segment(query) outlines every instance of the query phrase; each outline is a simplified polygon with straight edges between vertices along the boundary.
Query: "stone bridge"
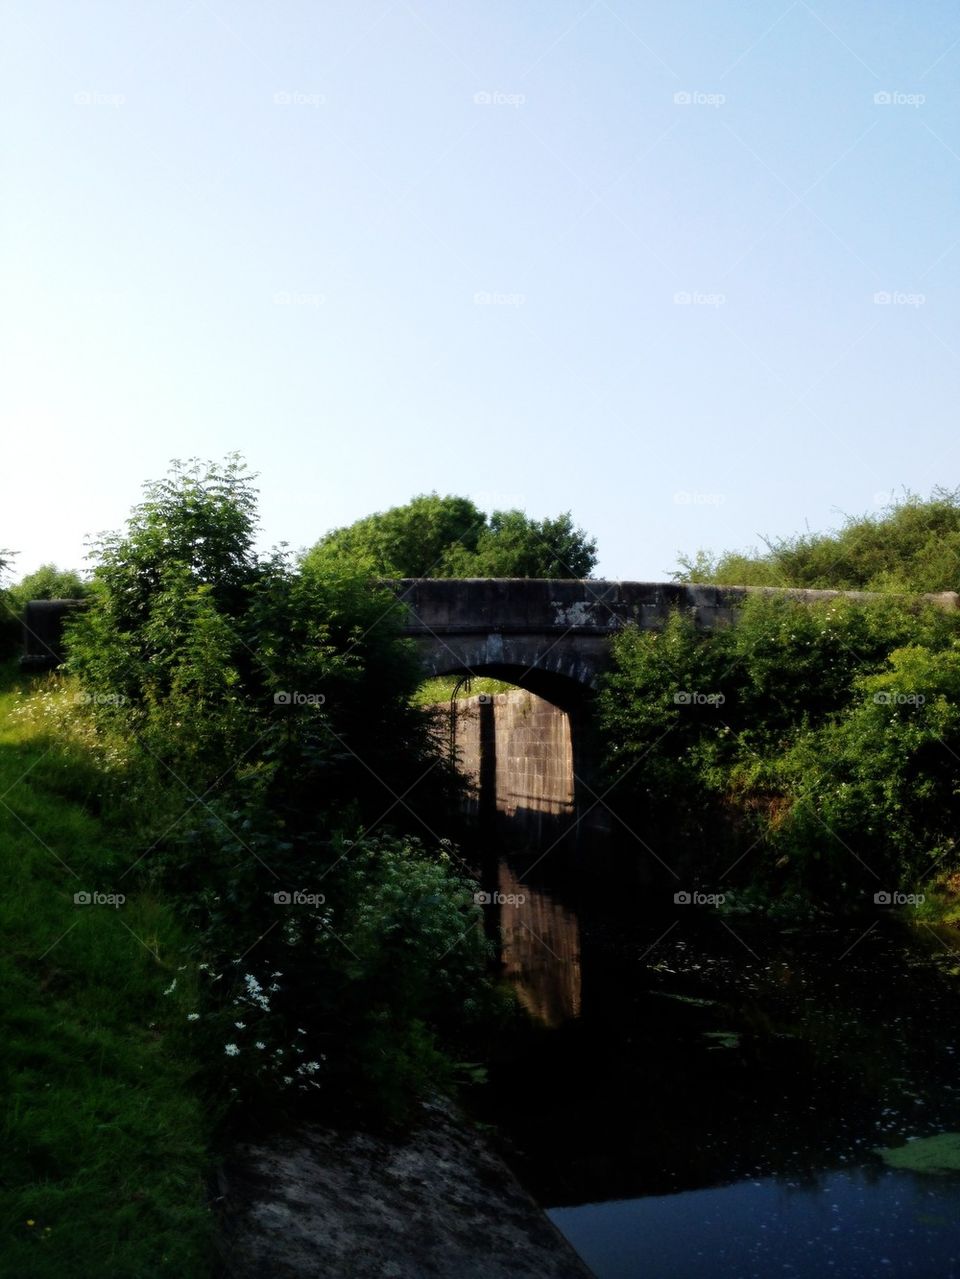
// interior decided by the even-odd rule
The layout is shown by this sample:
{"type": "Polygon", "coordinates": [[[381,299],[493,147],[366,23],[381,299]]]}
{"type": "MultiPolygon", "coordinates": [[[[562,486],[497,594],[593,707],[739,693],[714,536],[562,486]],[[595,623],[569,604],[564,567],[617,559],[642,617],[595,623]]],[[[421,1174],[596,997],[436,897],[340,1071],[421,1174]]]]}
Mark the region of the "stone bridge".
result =
{"type": "MultiPolygon", "coordinates": [[[[505,815],[540,841],[561,820],[579,834],[602,827],[597,813],[591,704],[600,677],[609,664],[611,639],[629,623],[645,629],[661,628],[674,610],[685,610],[704,631],[735,622],[738,608],[750,594],[786,595],[808,603],[840,598],[870,600],[870,593],[560,579],[405,579],[389,583],[407,609],[403,630],[417,644],[425,676],[491,677],[517,686],[525,692],[460,702],[452,731],[461,755],[476,782],[476,812],[505,815]]],[[[26,607],[24,666],[36,669],[50,668],[60,660],[62,618],[84,601],[34,601],[26,607]]],[[[952,612],[960,606],[956,592],[923,597],[952,612]]]]}
{"type": "MultiPolygon", "coordinates": [[[[788,595],[809,603],[839,598],[870,600],[870,593],[589,580],[513,579],[407,579],[391,584],[410,611],[404,631],[417,642],[426,675],[458,674],[490,676],[513,683],[561,704],[595,688],[599,676],[608,665],[610,641],[617,631],[632,623],[644,629],[661,628],[673,610],[686,610],[701,629],[709,630],[735,621],[738,606],[751,594],[788,595]]],[[[927,597],[949,610],[959,607],[956,592],[927,597]]]]}
{"type": "MultiPolygon", "coordinates": [[[[629,623],[648,630],[662,627],[674,610],[684,610],[706,631],[734,623],[738,609],[751,594],[787,595],[809,604],[839,598],[870,600],[871,593],[585,580],[511,579],[407,579],[391,584],[408,610],[404,632],[417,643],[425,676],[490,677],[516,685],[525,692],[466,698],[451,706],[451,734],[462,766],[473,782],[472,810],[489,825],[541,844],[569,830],[578,844],[609,828],[605,806],[598,801],[597,750],[591,730],[593,693],[610,661],[611,638],[629,623]]],[[[957,610],[960,597],[952,592],[926,597],[947,610],[957,610]]]]}

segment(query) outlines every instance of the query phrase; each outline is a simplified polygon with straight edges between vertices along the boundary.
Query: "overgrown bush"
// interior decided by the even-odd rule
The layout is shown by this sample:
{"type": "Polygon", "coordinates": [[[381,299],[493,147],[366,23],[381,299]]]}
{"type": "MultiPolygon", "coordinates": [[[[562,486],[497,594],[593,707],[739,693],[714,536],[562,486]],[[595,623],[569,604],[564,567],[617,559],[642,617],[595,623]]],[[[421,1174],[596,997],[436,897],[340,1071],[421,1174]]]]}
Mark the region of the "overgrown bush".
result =
{"type": "Polygon", "coordinates": [[[90,607],[68,625],[66,670],[92,723],[108,777],[107,802],[127,815],[140,840],[136,871],[175,896],[195,932],[209,993],[190,1030],[206,1042],[211,1080],[224,1076],[237,1098],[313,1094],[334,1082],[396,1110],[421,1087],[450,1077],[450,1050],[467,1041],[471,1009],[484,999],[486,950],[469,882],[431,829],[453,795],[454,775],[433,749],[428,717],[409,703],[421,676],[412,647],[398,634],[402,614],[395,597],[364,578],[293,566],[285,553],[255,554],[256,496],[251,477],[238,458],[223,465],[182,464],[148,489],[124,533],[107,535],[97,544],[90,607]]]}
{"type": "Polygon", "coordinates": [[[809,605],[784,597],[754,597],[745,602],[735,625],[709,634],[696,630],[692,618],[676,613],[661,633],[627,630],[614,644],[614,667],[599,698],[613,802],[658,850],[708,879],[736,866],[735,881],[779,894],[801,892],[853,906],[867,890],[888,891],[952,869],[960,776],[960,743],[957,739],[958,620],[955,615],[889,598],[870,603],[837,600],[809,605]]]}
{"type": "Polygon", "coordinates": [[[765,551],[728,552],[715,556],[703,551],[682,558],[675,578],[681,581],[739,585],[906,592],[934,592],[960,590],[960,489],[937,487],[926,500],[909,491],[877,512],[848,518],[838,531],[767,539],[765,551]]]}

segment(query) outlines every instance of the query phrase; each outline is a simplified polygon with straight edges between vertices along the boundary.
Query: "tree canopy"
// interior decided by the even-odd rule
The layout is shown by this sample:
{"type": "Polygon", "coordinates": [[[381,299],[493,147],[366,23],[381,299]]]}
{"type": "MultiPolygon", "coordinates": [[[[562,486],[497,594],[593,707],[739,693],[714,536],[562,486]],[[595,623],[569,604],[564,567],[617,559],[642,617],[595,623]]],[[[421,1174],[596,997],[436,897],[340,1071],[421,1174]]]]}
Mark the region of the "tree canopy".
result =
{"type": "Polygon", "coordinates": [[[71,599],[81,598],[88,594],[90,588],[77,571],[58,568],[54,563],[45,563],[33,572],[27,575],[9,589],[10,600],[16,609],[21,610],[32,600],[71,599]]]}
{"type": "Polygon", "coordinates": [[[367,517],[327,534],[305,555],[304,568],[322,570],[348,569],[380,577],[538,577],[580,578],[589,576],[597,561],[596,542],[574,525],[570,512],[537,521],[519,510],[495,511],[488,517],[469,498],[434,494],[416,496],[411,502],[367,517]]]}

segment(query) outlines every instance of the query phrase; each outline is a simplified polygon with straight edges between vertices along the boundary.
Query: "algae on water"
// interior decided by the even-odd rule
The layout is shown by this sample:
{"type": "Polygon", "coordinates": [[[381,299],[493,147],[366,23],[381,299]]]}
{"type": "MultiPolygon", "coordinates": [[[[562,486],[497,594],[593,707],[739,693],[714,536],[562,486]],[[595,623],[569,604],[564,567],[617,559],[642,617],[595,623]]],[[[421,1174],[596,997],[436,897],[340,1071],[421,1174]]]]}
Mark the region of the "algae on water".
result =
{"type": "Polygon", "coordinates": [[[718,1001],[714,999],[699,998],[671,992],[655,990],[650,990],[649,994],[659,997],[669,999],[693,1006],[702,1007],[709,1007],[718,1005],[718,1001]]]}
{"type": "Polygon", "coordinates": [[[905,1146],[886,1148],[874,1148],[888,1166],[898,1169],[940,1175],[960,1171],[960,1133],[949,1132],[908,1142],[905,1146]]]}
{"type": "Polygon", "coordinates": [[[739,1032],[733,1031],[709,1031],[703,1033],[705,1037],[716,1041],[709,1047],[712,1049],[730,1049],[740,1047],[740,1036],[739,1032]]]}

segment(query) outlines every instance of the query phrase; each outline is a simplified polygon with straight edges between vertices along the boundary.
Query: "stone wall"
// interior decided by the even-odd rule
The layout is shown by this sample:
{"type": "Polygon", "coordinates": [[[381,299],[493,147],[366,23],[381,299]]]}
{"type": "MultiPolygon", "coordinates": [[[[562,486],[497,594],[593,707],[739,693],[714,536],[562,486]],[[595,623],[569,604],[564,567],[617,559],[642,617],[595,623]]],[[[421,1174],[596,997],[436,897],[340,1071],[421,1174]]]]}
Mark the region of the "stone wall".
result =
{"type": "Polygon", "coordinates": [[[473,814],[494,820],[499,827],[535,840],[572,823],[575,815],[574,772],[570,719],[561,709],[525,690],[517,689],[505,693],[457,699],[455,737],[460,770],[472,781],[469,809],[473,814]]]}

